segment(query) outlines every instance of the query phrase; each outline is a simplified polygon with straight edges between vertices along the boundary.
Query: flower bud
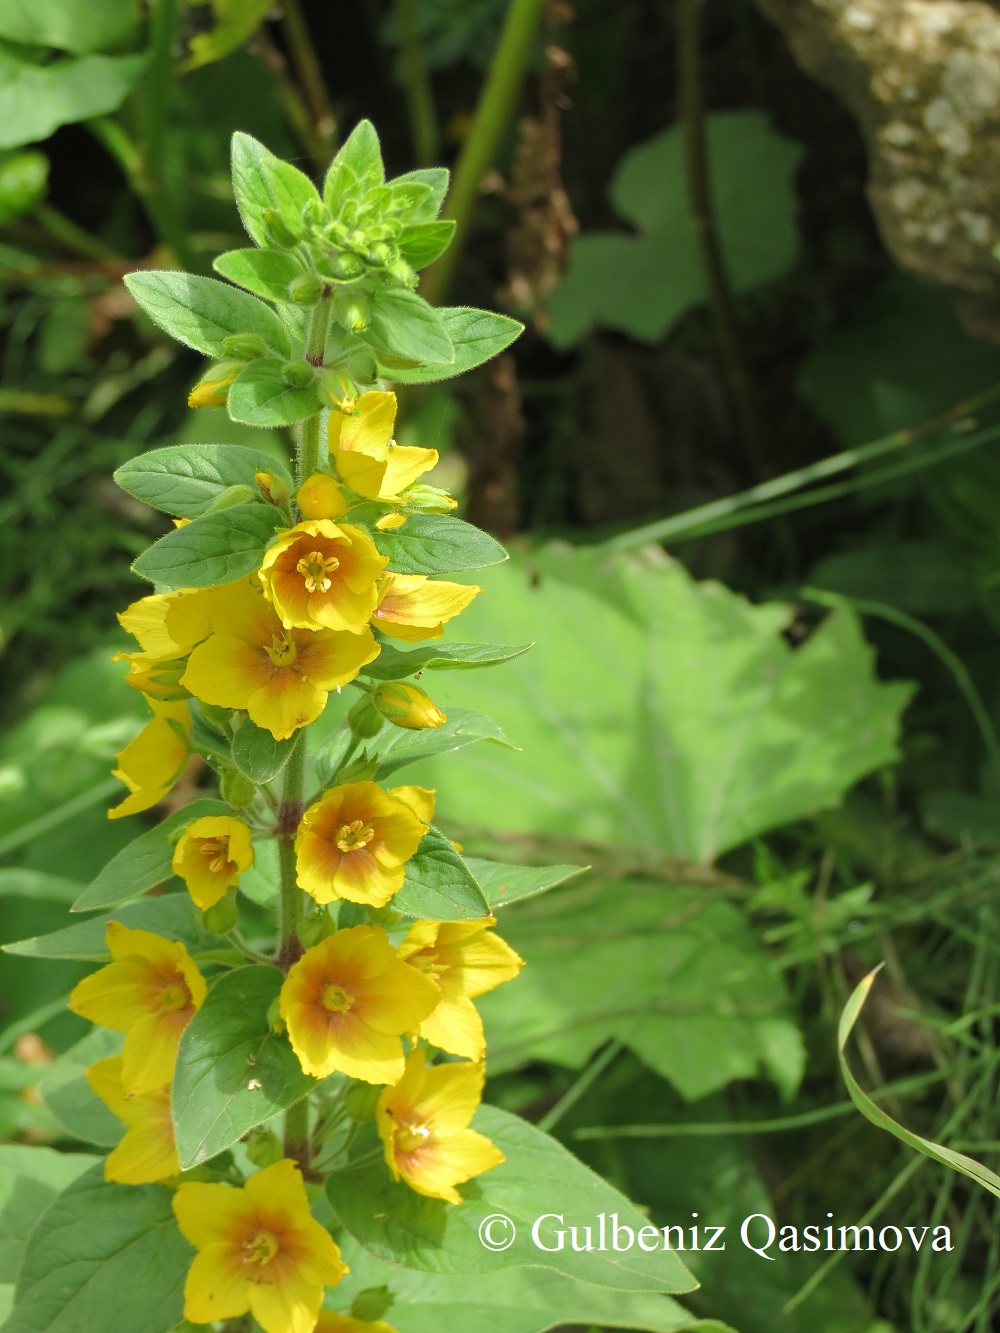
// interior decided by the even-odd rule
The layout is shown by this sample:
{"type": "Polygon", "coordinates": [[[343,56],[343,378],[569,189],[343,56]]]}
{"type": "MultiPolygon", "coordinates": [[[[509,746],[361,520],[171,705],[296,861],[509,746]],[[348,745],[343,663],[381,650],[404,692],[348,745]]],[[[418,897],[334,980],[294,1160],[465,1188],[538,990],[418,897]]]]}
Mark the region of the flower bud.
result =
{"type": "Polygon", "coordinates": [[[354,254],[346,251],[342,251],[337,254],[319,261],[317,267],[323,276],[338,282],[349,282],[361,277],[365,272],[365,265],[361,258],[354,254]]]}
{"type": "Polygon", "coordinates": [[[445,490],[423,483],[415,483],[400,495],[400,500],[409,508],[419,513],[437,513],[446,514],[457,507],[457,501],[445,490]]]}
{"type": "Polygon", "coordinates": [[[374,526],[378,531],[391,531],[404,526],[408,517],[404,514],[396,512],[390,512],[377,519],[374,526]]]}
{"type": "Polygon", "coordinates": [[[236,809],[240,809],[249,805],[254,798],[256,791],[254,783],[237,769],[228,767],[222,769],[220,786],[223,800],[236,809]]]}
{"type": "Polygon", "coordinates": [[[349,507],[343,489],[333,477],[325,473],[315,472],[303,484],[298,491],[296,499],[303,518],[310,520],[335,519],[346,513],[349,507]]]}
{"type": "Polygon", "coordinates": [[[305,227],[309,228],[320,229],[328,219],[329,215],[323,204],[317,199],[310,199],[302,209],[302,220],[305,227]]]}
{"type": "Polygon", "coordinates": [[[254,479],[257,484],[264,499],[268,502],[278,507],[284,506],[288,499],[290,494],[288,482],[284,478],[269,472],[259,471],[254,473],[254,479]]]}
{"type": "Polygon", "coordinates": [[[368,250],[368,258],[370,262],[381,267],[393,262],[399,256],[396,247],[385,241],[375,241],[368,250]]]}
{"type": "Polygon", "coordinates": [[[227,356],[243,361],[250,361],[267,355],[269,350],[265,341],[260,335],[249,333],[228,336],[222,339],[222,347],[227,356]]]}
{"type": "Polygon", "coordinates": [[[282,1033],[285,1029],[285,1023],[280,1013],[280,999],[277,995],[271,1003],[268,1008],[266,1016],[266,1023],[269,1030],[276,1033],[282,1033]]]}
{"type": "Polygon", "coordinates": [[[293,303],[305,306],[317,304],[323,295],[324,285],[319,278],[311,274],[304,274],[291,281],[288,286],[288,297],[293,303]]]}
{"type": "Polygon", "coordinates": [[[353,1318],[366,1322],[374,1322],[380,1320],[385,1313],[390,1309],[394,1298],[388,1287],[384,1285],[376,1288],[368,1288],[358,1293],[354,1299],[350,1312],[353,1318]]]}
{"type": "Polygon", "coordinates": [[[370,315],[370,306],[367,298],[362,292],[341,290],[334,295],[334,313],[338,323],[348,332],[359,333],[367,326],[370,315]]]}
{"type": "Polygon", "coordinates": [[[298,238],[290,229],[277,211],[273,209],[266,209],[262,216],[262,225],[268,245],[278,248],[292,248],[298,244],[298,238]]]}
{"type": "Polygon", "coordinates": [[[335,933],[336,929],[328,911],[324,908],[323,910],[314,912],[304,917],[300,922],[297,928],[297,934],[300,942],[304,948],[309,949],[335,933]]]}
{"type": "Polygon", "coordinates": [[[282,368],[282,376],[286,384],[295,388],[304,388],[313,383],[315,376],[315,369],[309,362],[304,361],[288,362],[282,368]]]}
{"type": "Polygon", "coordinates": [[[188,405],[195,408],[202,407],[222,407],[226,405],[229,386],[233,383],[244,368],[242,362],[228,361],[213,366],[191,390],[188,397],[188,405]]]}
{"type": "Polygon", "coordinates": [[[349,1117],[356,1121],[368,1121],[374,1119],[377,1103],[382,1090],[379,1086],[355,1081],[348,1086],[343,1095],[344,1108],[349,1117]]]}
{"type": "Polygon", "coordinates": [[[245,1141],[248,1159],[256,1166],[262,1168],[272,1165],[281,1160],[284,1154],[281,1142],[274,1132],[262,1126],[258,1126],[250,1132],[245,1141]]]}
{"type": "Polygon", "coordinates": [[[411,289],[415,287],[417,282],[417,275],[414,269],[402,258],[398,258],[387,266],[386,272],[397,284],[411,289]]]}
{"type": "Polygon", "coordinates": [[[250,486],[240,483],[229,487],[218,494],[205,511],[207,513],[215,512],[230,508],[236,505],[255,501],[258,497],[250,486]]]}
{"type": "Polygon", "coordinates": [[[235,900],[235,890],[229,890],[223,898],[201,913],[203,927],[211,934],[222,935],[227,934],[237,926],[239,918],[239,913],[235,900]]]}
{"type": "Polygon", "coordinates": [[[357,386],[351,378],[344,374],[329,370],[319,376],[318,386],[322,397],[327,404],[346,414],[352,413],[359,395],[357,386]]]}
{"type": "Polygon", "coordinates": [[[358,739],[368,739],[377,734],[382,728],[382,718],[367,695],[363,695],[352,707],[348,712],[347,719],[353,736],[358,739]]]}
{"type": "Polygon", "coordinates": [[[376,711],[394,725],[410,729],[426,729],[438,727],[446,721],[446,714],[441,711],[426,692],[414,685],[396,681],[380,683],[372,697],[372,703],[376,711]]]}
{"type": "Polygon", "coordinates": [[[369,348],[362,346],[351,350],[347,358],[346,364],[348,372],[359,384],[372,384],[377,377],[378,369],[377,363],[374,355],[369,348]]]}

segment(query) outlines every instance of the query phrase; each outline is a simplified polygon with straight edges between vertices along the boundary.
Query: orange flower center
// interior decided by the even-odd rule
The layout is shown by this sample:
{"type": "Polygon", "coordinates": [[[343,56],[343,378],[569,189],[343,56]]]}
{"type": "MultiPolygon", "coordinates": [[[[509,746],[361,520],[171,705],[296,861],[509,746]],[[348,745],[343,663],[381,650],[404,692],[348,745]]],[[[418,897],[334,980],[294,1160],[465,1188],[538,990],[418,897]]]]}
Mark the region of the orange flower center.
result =
{"type": "Polygon", "coordinates": [[[375,836],[373,827],[362,820],[358,819],[340,827],[337,832],[335,840],[337,848],[346,853],[361,849],[368,845],[375,836]]]}
{"type": "Polygon", "coordinates": [[[346,1013],[353,1006],[354,998],[338,985],[331,983],[324,988],[320,998],[322,1006],[330,1013],[346,1013]]]}
{"type": "Polygon", "coordinates": [[[187,1007],[191,1001],[190,991],[183,979],[164,985],[159,993],[159,1007],[162,1012],[173,1012],[187,1007]]]}
{"type": "Polygon", "coordinates": [[[218,838],[207,838],[201,841],[200,850],[202,855],[208,862],[210,871],[214,874],[223,874],[235,867],[229,858],[229,840],[225,837],[218,838]]]}
{"type": "Polygon", "coordinates": [[[321,551],[313,551],[307,556],[303,556],[296,565],[296,570],[303,577],[306,589],[310,593],[320,591],[328,591],[333,584],[329,576],[339,567],[340,561],[334,556],[324,556],[321,551]]]}
{"type": "Polygon", "coordinates": [[[403,1121],[397,1124],[394,1137],[397,1150],[402,1154],[409,1154],[426,1145],[431,1136],[430,1130],[425,1124],[403,1121]]]}
{"type": "Polygon", "coordinates": [[[280,1248],[277,1238],[271,1233],[263,1230],[244,1242],[242,1248],[243,1252],[242,1263],[246,1265],[255,1264],[262,1267],[271,1261],[277,1254],[280,1248]]]}
{"type": "Polygon", "coordinates": [[[289,634],[272,636],[271,646],[263,645],[273,665],[279,668],[292,666],[296,662],[297,652],[294,642],[289,634]]]}

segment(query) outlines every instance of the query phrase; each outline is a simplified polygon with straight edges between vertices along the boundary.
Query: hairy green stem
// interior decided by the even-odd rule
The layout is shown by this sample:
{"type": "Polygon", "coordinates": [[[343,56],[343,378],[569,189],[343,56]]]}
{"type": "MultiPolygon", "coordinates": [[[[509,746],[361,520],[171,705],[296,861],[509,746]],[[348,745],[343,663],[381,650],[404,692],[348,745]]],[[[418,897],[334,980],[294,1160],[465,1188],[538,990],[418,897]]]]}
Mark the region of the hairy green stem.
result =
{"type": "Polygon", "coordinates": [[[411,132],[416,160],[419,166],[433,166],[439,158],[440,138],[438,122],[432,87],[426,65],[417,17],[417,0],[395,0],[395,8],[400,30],[403,67],[411,132]]]}
{"type": "Polygon", "coordinates": [[[296,833],[304,810],[305,772],[307,749],[307,729],[301,729],[284,770],[281,799],[278,807],[277,826],[280,870],[279,937],[278,962],[286,970],[300,956],[301,948],[298,940],[297,929],[301,913],[302,892],[297,883],[294,845],[296,833]]]}
{"type": "Polygon", "coordinates": [[[753,385],[739,337],[738,325],[713,205],[700,68],[699,0],[679,0],[677,11],[678,31],[678,77],[689,216],[695,233],[725,378],[745,450],[756,475],[765,472],[764,442],[753,385]]]}
{"type": "Polygon", "coordinates": [[[307,1170],[310,1164],[311,1150],[309,1128],[310,1102],[307,1097],[286,1110],[285,1116],[284,1151],[286,1156],[298,1161],[303,1170],[307,1170]]]}
{"type": "Polygon", "coordinates": [[[447,289],[467,232],[477,192],[483,178],[493,161],[501,136],[509,121],[533,52],[535,37],[544,0],[511,0],[498,46],[480,95],[474,117],[456,166],[452,184],[443,212],[443,217],[454,219],[457,225],[454,240],[443,256],[426,271],[421,292],[431,304],[441,304],[447,289]]]}
{"type": "MultiPolygon", "coordinates": [[[[325,364],[326,346],[333,308],[332,300],[324,295],[313,309],[307,331],[305,349],[305,358],[313,366],[319,368],[325,364]]],[[[298,451],[298,485],[319,469],[319,461],[321,414],[317,412],[302,423],[298,451]]]]}

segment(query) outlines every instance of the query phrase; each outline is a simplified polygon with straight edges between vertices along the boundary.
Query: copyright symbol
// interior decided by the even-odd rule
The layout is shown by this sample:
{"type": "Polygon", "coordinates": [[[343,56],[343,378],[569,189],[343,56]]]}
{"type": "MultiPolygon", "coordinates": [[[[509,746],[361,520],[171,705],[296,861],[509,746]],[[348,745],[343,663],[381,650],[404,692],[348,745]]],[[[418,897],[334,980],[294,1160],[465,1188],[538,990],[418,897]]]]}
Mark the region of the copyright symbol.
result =
{"type": "Polygon", "coordinates": [[[516,1237],[516,1226],[510,1218],[498,1213],[490,1215],[483,1219],[478,1228],[478,1233],[481,1244],[490,1251],[499,1252],[508,1249],[513,1243],[516,1237]]]}

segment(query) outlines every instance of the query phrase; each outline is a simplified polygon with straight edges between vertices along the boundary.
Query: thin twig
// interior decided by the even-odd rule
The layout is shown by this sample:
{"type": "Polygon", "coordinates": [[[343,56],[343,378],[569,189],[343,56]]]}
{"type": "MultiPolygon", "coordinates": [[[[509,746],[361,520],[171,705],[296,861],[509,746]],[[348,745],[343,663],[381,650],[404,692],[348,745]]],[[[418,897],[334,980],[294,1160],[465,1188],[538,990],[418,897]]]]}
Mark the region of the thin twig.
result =
{"type": "Polygon", "coordinates": [[[316,154],[327,159],[336,134],[336,124],[330,105],[322,69],[315,51],[313,40],[298,0],[282,0],[282,25],[292,65],[308,111],[316,141],[316,154]]]}

